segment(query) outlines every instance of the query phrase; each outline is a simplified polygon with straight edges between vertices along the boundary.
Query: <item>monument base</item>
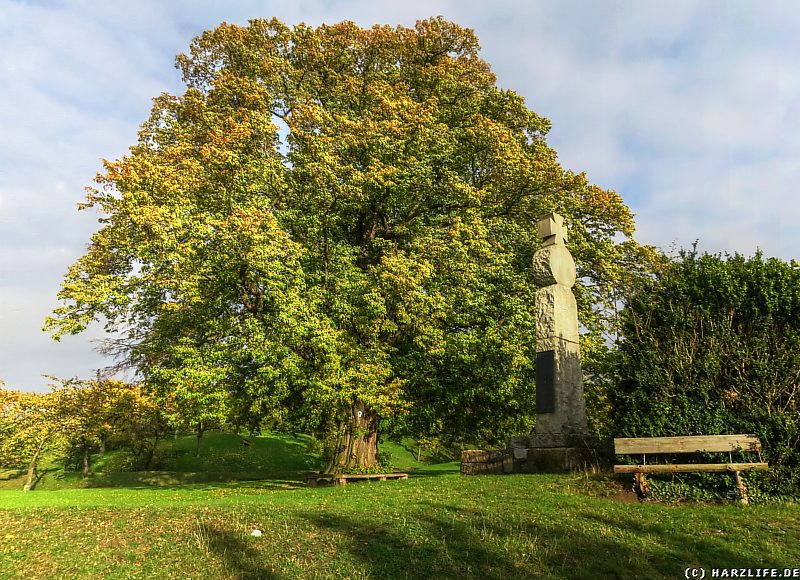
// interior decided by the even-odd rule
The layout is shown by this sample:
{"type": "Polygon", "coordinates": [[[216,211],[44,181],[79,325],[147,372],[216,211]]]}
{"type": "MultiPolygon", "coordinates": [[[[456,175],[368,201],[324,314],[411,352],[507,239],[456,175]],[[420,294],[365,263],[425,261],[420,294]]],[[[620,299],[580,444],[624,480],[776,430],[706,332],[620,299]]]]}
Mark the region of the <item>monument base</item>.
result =
{"type": "Polygon", "coordinates": [[[599,442],[585,435],[562,433],[535,433],[528,436],[508,437],[507,446],[514,460],[514,471],[524,473],[559,473],[575,471],[582,471],[595,468],[601,463],[598,454],[599,442]]]}
{"type": "Polygon", "coordinates": [[[593,448],[597,446],[595,441],[586,436],[582,436],[560,433],[551,433],[535,434],[530,435],[507,437],[507,449],[527,448],[530,449],[536,448],[583,447],[593,448]]]}
{"type": "Polygon", "coordinates": [[[574,438],[566,438],[573,444],[565,445],[562,437],[549,435],[545,436],[534,435],[508,438],[508,449],[491,451],[477,450],[463,451],[461,455],[461,475],[528,473],[565,473],[577,471],[589,471],[598,469],[604,462],[601,451],[593,440],[583,440],[576,446],[574,438]],[[542,445],[534,447],[530,443],[541,443],[542,445]]]}
{"type": "Polygon", "coordinates": [[[517,448],[510,450],[513,458],[513,472],[518,473],[565,473],[577,471],[585,471],[598,468],[599,460],[596,450],[588,448],[570,447],[552,447],[548,448],[517,448]]]}

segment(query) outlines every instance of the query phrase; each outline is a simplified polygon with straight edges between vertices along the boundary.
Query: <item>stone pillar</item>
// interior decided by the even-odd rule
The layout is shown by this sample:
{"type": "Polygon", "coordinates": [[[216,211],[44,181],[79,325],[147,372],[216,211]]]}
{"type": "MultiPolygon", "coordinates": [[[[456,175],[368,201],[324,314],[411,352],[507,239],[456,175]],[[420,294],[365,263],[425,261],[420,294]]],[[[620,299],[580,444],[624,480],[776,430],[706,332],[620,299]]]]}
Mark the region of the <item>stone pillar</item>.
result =
{"type": "Polygon", "coordinates": [[[535,254],[533,260],[533,279],[540,288],[537,292],[535,308],[537,341],[536,348],[536,389],[537,423],[530,443],[530,447],[566,447],[582,443],[588,434],[580,361],[577,304],[571,289],[576,279],[575,262],[566,246],[567,232],[561,216],[554,213],[539,220],[537,227],[543,245],[535,254]]]}
{"type": "Polygon", "coordinates": [[[535,308],[537,340],[536,347],[536,397],[537,419],[533,434],[508,437],[507,446],[513,460],[513,471],[528,473],[559,472],[585,469],[597,465],[596,442],[589,440],[580,363],[577,305],[571,289],[576,279],[575,263],[566,246],[567,235],[562,216],[551,214],[538,221],[537,228],[543,244],[533,257],[533,276],[538,287],[535,308]]]}

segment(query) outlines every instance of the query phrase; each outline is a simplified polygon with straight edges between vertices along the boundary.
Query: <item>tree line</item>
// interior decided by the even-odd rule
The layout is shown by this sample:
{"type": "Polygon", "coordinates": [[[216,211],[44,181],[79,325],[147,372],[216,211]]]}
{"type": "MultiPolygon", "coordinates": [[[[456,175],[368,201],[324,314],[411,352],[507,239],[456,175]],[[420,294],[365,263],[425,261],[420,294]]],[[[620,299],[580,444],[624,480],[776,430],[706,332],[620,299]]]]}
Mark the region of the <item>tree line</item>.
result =
{"type": "MultiPolygon", "coordinates": [[[[619,312],[619,336],[602,361],[586,374],[587,410],[595,436],[607,441],[616,436],[672,436],[746,432],[757,434],[763,443],[764,459],[772,465],[769,473],[751,475],[756,490],[773,495],[795,495],[800,486],[800,264],[771,258],[701,254],[694,248],[670,258],[663,256],[659,266],[648,275],[630,279],[623,308],[619,312]]],[[[175,396],[166,399],[157,391],[116,380],[56,380],[50,393],[29,393],[0,388],[0,466],[27,469],[26,486],[32,486],[42,456],[62,455],[65,465],[89,475],[91,457],[113,447],[128,449],[135,469],[150,469],[160,441],[177,427],[194,429],[199,447],[204,430],[213,425],[254,432],[266,426],[292,432],[303,430],[309,420],[286,409],[281,422],[275,416],[240,415],[201,399],[190,405],[175,396]]],[[[383,436],[412,435],[426,445],[448,447],[465,440],[478,445],[503,444],[490,436],[459,432],[474,409],[461,409],[439,431],[415,430],[412,423],[386,422],[379,431],[383,436]]],[[[723,489],[718,477],[688,476],[710,487],[723,489]]],[[[315,433],[322,441],[331,434],[321,431],[315,433]]],[[[488,403],[483,411],[491,414],[495,409],[488,403]]]]}
{"type": "Polygon", "coordinates": [[[130,453],[133,464],[129,467],[146,470],[151,467],[159,443],[172,429],[159,403],[139,386],[116,380],[53,380],[52,389],[46,393],[23,392],[5,388],[0,382],[0,467],[26,469],[25,490],[33,488],[40,462],[44,459],[62,458],[65,467],[81,471],[84,477],[89,475],[92,455],[103,455],[109,449],[125,449],[130,453]]]}

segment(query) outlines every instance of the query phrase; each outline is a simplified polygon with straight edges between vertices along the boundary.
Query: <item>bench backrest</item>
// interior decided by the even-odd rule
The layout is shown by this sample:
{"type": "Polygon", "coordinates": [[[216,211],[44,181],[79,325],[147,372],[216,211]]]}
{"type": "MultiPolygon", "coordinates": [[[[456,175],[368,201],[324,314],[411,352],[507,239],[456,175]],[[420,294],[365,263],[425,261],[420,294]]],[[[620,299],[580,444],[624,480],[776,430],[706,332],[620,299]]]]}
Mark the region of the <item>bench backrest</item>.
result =
{"type": "Polygon", "coordinates": [[[626,438],[614,438],[615,454],[680,453],[713,452],[729,452],[738,450],[753,451],[761,451],[761,443],[757,436],[750,434],[733,435],[686,436],[674,437],[626,438]]]}

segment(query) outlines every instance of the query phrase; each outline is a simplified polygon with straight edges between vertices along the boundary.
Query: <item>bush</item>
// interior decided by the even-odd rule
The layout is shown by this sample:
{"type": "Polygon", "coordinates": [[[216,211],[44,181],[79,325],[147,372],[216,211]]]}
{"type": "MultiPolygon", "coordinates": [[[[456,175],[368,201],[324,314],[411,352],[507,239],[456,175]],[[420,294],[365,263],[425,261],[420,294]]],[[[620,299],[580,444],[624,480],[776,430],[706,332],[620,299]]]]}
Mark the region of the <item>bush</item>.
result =
{"type": "Polygon", "coordinates": [[[657,276],[641,283],[629,298],[621,316],[621,339],[613,358],[616,380],[611,395],[614,429],[617,436],[661,436],[748,433],[758,434],[763,444],[764,460],[770,462],[770,473],[748,475],[748,482],[763,494],[800,494],[800,265],[794,261],[786,263],[774,258],[765,260],[759,252],[750,260],[740,256],[698,255],[695,248],[690,252],[683,251],[657,276]]]}
{"type": "Polygon", "coordinates": [[[169,465],[176,455],[174,451],[159,446],[151,452],[125,448],[108,454],[102,463],[98,466],[103,473],[129,472],[146,471],[158,471],[163,469],[169,465]]]}
{"type": "Polygon", "coordinates": [[[393,454],[389,451],[378,451],[377,456],[377,462],[380,472],[391,472],[393,468],[393,460],[394,462],[393,454]]]}

